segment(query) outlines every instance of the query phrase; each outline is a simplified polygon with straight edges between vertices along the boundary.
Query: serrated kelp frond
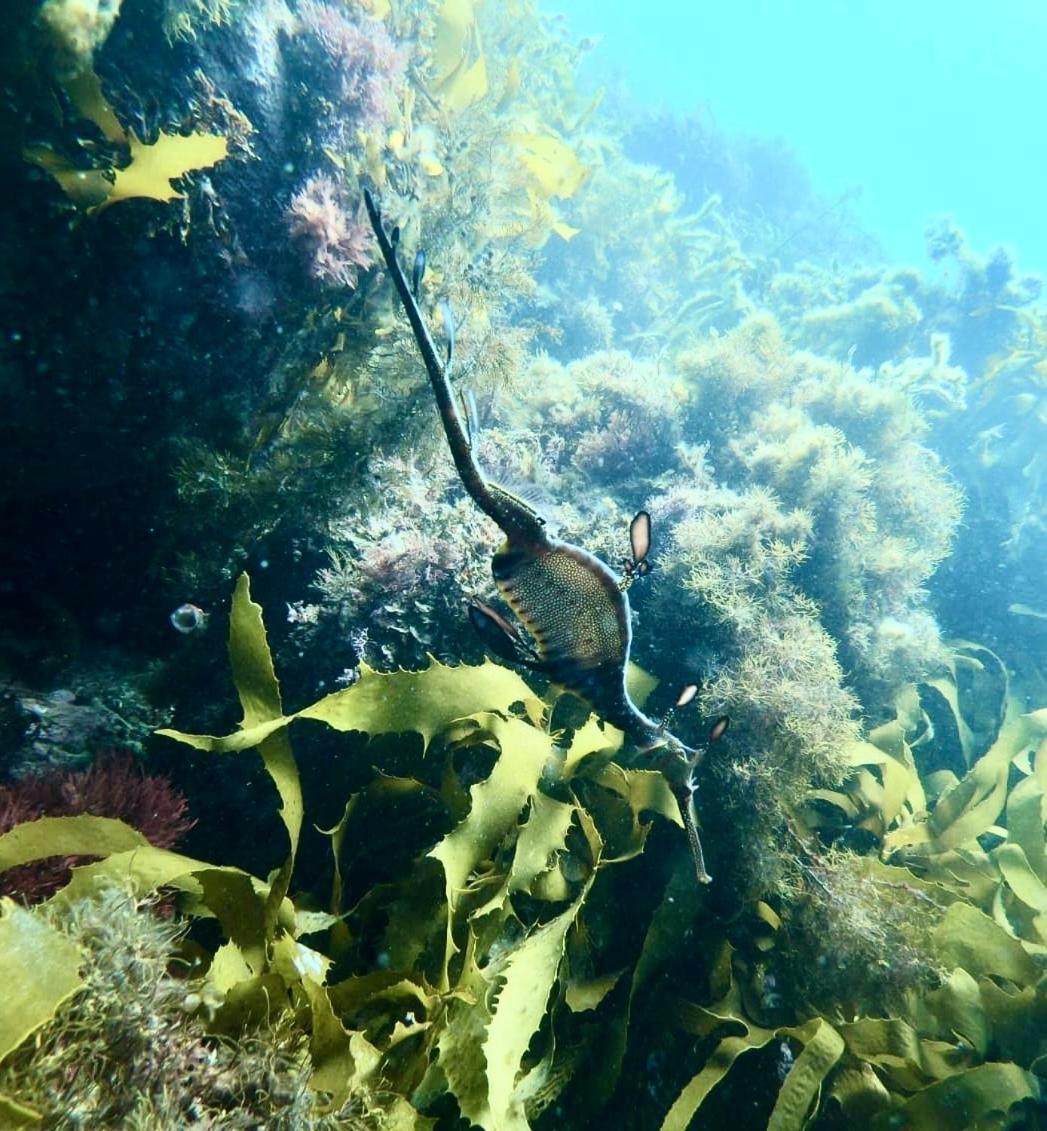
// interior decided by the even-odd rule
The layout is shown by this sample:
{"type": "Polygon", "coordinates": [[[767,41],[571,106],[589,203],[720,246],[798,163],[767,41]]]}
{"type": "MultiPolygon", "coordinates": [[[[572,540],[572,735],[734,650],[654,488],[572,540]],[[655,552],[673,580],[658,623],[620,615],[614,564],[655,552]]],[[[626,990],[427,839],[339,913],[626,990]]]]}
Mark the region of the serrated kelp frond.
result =
{"type": "MultiPolygon", "coordinates": [[[[98,856],[40,911],[6,910],[0,926],[11,983],[31,990],[32,1010],[12,999],[0,1012],[11,1069],[3,1078],[11,1110],[46,1110],[50,1059],[35,1060],[74,1011],[102,1008],[69,943],[71,923],[107,921],[92,937],[105,941],[115,929],[154,932],[159,954],[177,946],[182,926],[150,926],[153,891],[176,892],[183,916],[214,919],[222,931],[185,982],[152,981],[156,1005],[134,1014],[113,1002],[105,1032],[157,1024],[175,1059],[233,1032],[245,1081],[259,1077],[304,1126],[428,1126],[447,1107],[484,1129],[527,1128],[555,1109],[578,1124],[603,1109],[616,1086],[637,1097],[649,1125],[683,1129],[721,1103],[747,1072],[771,1073],[762,1090],[769,1127],[800,1129],[811,1115],[837,1109],[855,1126],[959,1127],[950,1113],[1004,1111],[1041,1098],[1035,1019],[1042,1009],[1044,859],[1042,767],[1047,715],[1018,711],[1004,666],[984,648],[957,643],[952,668],[936,687],[899,693],[893,718],[844,747],[845,781],[813,791],[795,810],[778,851],[788,873],[764,898],[746,898],[729,918],[711,916],[677,838],[661,838],[660,825],[680,817],[661,774],[617,765],[618,737],[591,719],[571,731],[549,733],[548,708],[517,675],[490,664],[383,673],[364,668],[357,684],[292,713],[284,707],[259,608],[242,577],[233,596],[229,652],[243,721],[231,736],[169,735],[204,752],[234,756],[257,749],[276,789],[287,842],[285,863],[263,881],[241,870],[153,848],[120,822],[82,816],[18,827],[0,839],[0,867],[56,851],[98,856]],[[303,718],[325,723],[332,758],[355,731],[372,737],[366,770],[326,836],[334,859],[329,911],[320,913],[294,870],[310,820],[290,740],[303,718]],[[382,882],[359,890],[357,849],[383,824],[403,839],[382,882]],[[387,736],[418,735],[396,755],[396,772],[384,766],[387,736]],[[404,816],[418,804],[441,816],[414,830],[404,816]],[[54,974],[43,982],[22,977],[26,961],[39,961],[54,974]],[[194,1007],[175,1022],[163,1003],[188,998],[194,1007]]],[[[114,1073],[103,1097],[111,1110],[133,1110],[147,1089],[114,1073]]]]}

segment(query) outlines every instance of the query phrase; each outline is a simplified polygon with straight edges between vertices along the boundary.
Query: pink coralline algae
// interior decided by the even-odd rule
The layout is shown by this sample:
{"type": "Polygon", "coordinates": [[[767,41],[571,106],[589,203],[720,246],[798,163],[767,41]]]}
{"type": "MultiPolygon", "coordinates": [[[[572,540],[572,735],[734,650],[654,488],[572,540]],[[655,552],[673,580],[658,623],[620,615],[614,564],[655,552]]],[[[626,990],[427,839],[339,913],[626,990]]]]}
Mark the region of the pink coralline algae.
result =
{"type": "MultiPolygon", "coordinates": [[[[164,776],[144,774],[131,754],[115,752],[100,756],[90,768],[81,771],[53,770],[0,788],[0,835],[18,825],[44,817],[61,817],[85,814],[121,819],[144,835],[154,847],[173,849],[195,822],[187,816],[185,798],[164,776]]],[[[86,857],[54,856],[11,868],[0,874],[0,895],[12,896],[28,903],[40,902],[68,882],[71,868],[86,861],[86,857]]]]}
{"type": "Polygon", "coordinates": [[[309,178],[292,200],[286,213],[292,238],[299,247],[308,266],[311,275],[325,284],[352,287],[356,285],[358,269],[371,265],[371,234],[359,211],[351,213],[346,195],[330,177],[321,174],[309,178]]]}
{"type": "Polygon", "coordinates": [[[365,18],[354,21],[344,11],[318,0],[301,0],[298,9],[300,41],[312,66],[314,84],[335,99],[343,123],[330,122],[329,126],[353,127],[365,130],[386,124],[396,104],[396,90],[403,80],[406,67],[406,53],[394,43],[381,21],[365,18]]]}

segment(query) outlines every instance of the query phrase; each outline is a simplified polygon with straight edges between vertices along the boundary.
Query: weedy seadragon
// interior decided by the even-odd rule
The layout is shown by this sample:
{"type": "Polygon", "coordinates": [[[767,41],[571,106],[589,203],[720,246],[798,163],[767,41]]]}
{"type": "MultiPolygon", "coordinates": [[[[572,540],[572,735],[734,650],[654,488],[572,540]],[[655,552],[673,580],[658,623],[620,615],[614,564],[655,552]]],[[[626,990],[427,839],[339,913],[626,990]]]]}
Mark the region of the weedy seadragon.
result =
{"type": "Polygon", "coordinates": [[[416,253],[410,285],[398,261],[399,228],[386,232],[378,206],[370,192],[364,190],[366,208],[387,267],[409,321],[431,383],[453,460],[462,484],[477,506],[499,526],[506,538],[492,558],[492,574],[498,590],[531,639],[526,641],[508,619],[483,602],[472,601],[468,614],[487,645],[499,655],[541,673],[582,698],[598,716],[623,732],[632,748],[632,763],[646,762],[663,773],[679,806],[699,883],[710,882],[699,837],[694,801],[694,770],[709,744],[725,733],[727,718],[718,719],[701,747],[688,746],[637,707],[625,686],[632,637],[628,583],[646,572],[651,522],[645,511],[637,515],[630,528],[634,558],[625,565],[625,577],[618,577],[606,564],[582,548],[550,536],[543,519],[527,502],[485,478],[475,456],[473,427],[459,413],[448,375],[453,356],[453,322],[450,318],[446,360],[442,360],[418,305],[425,264],[424,252],[416,253]]]}

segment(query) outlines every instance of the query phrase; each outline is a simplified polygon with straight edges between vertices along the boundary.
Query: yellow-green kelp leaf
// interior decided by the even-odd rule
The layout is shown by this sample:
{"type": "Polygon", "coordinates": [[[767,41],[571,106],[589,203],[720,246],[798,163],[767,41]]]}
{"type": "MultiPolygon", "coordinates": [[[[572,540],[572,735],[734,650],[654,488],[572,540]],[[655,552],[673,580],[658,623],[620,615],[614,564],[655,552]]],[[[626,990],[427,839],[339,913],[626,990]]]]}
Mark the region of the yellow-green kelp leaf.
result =
{"type": "Polygon", "coordinates": [[[82,986],[80,967],[82,956],[74,943],[40,916],[5,898],[0,904],[0,985],[4,986],[0,999],[0,1060],[15,1049],[33,1032],[52,1018],[58,1007],[82,986]]]}
{"type": "Polygon", "coordinates": [[[456,1099],[462,1115],[471,1124],[483,1126],[490,1114],[486,1064],[483,1054],[483,1044],[490,1015],[487,1006],[487,993],[490,987],[476,961],[474,936],[470,930],[463,960],[462,974],[446,1007],[446,1022],[437,1040],[439,1068],[446,1080],[446,1087],[456,1099]]]}
{"type": "MultiPolygon", "coordinates": [[[[251,600],[249,576],[244,572],[238,579],[231,607],[228,647],[234,682],[243,712],[241,728],[245,730],[284,718],[281,695],[268,643],[261,606],[251,600]]],[[[289,837],[289,854],[274,880],[266,908],[266,939],[273,938],[277,911],[289,887],[296,857],[304,811],[304,804],[298,770],[285,727],[266,737],[258,746],[266,770],[276,787],[281,803],[279,814],[289,837]]]]}
{"type": "Polygon", "coordinates": [[[526,683],[516,673],[486,660],[481,665],[450,667],[430,657],[430,667],[422,671],[379,672],[361,664],[359,680],[353,686],[331,694],[299,712],[264,722],[223,737],[193,735],[165,728],[156,732],[202,750],[223,753],[253,748],[270,735],[298,719],[321,720],[340,732],[360,731],[373,735],[418,732],[426,749],[433,736],[456,720],[481,711],[507,711],[514,703],[523,702],[530,711],[540,711],[540,703],[526,683]]]}
{"type": "Polygon", "coordinates": [[[757,1025],[746,1016],[740,987],[732,982],[723,999],[709,1007],[695,1006],[685,1002],[679,1003],[678,1021],[682,1028],[697,1035],[708,1036],[727,1023],[740,1031],[722,1038],[701,1069],[682,1090],[663,1121],[661,1131],[687,1131],[695,1114],[716,1085],[729,1073],[738,1057],[747,1052],[763,1048],[773,1040],[794,1039],[804,1044],[804,1052],[796,1059],[780,1090],[769,1126],[774,1131],[800,1131],[827,1075],[844,1051],[845,1043],[840,1033],[822,1017],[815,1017],[797,1027],[765,1028],[757,1025]]]}
{"type": "Polygon", "coordinates": [[[176,190],[171,182],[191,172],[212,167],[228,156],[228,139],[221,135],[196,133],[184,136],[162,132],[154,143],[144,143],[129,135],[131,162],[125,168],[116,170],[113,183],[106,200],[95,208],[95,212],[123,200],[139,197],[165,202],[183,198],[184,194],[176,190]]]}
{"type": "Polygon", "coordinates": [[[595,1009],[614,988],[627,968],[623,967],[602,976],[580,980],[569,980],[566,986],[564,998],[569,1009],[573,1012],[584,1012],[595,1009]]]}
{"type": "MultiPolygon", "coordinates": [[[[694,1115],[714,1088],[730,1071],[739,1056],[752,1049],[760,1046],[752,1042],[754,1030],[748,1030],[746,1036],[730,1036],[722,1039],[709,1057],[702,1069],[684,1088],[668,1112],[661,1126],[661,1131],[687,1131],[694,1115]]],[[[760,1030],[767,1033],[765,1043],[773,1037],[773,1031],[760,1030]]]]}
{"type": "Polygon", "coordinates": [[[909,748],[896,724],[886,724],[869,735],[869,740],[849,744],[842,753],[848,763],[855,766],[878,766],[882,779],[882,791],[876,806],[885,829],[901,815],[906,801],[916,811],[926,808],[926,801],[909,748]]]}
{"type": "Polygon", "coordinates": [[[979,1120],[993,1112],[1005,1113],[1015,1104],[1024,1099],[1039,1100],[1043,1093],[1043,1085],[1037,1076],[1012,1063],[988,1063],[973,1068],[931,1085],[919,1092],[887,1117],[884,1126],[898,1126],[910,1131],[962,1131],[977,1124],[979,1120]]]}
{"type": "Polygon", "coordinates": [[[472,913],[475,918],[503,908],[510,894],[517,891],[532,892],[536,880],[550,867],[556,854],[564,849],[576,806],[555,800],[536,790],[530,797],[530,809],[525,822],[519,831],[512,862],[507,876],[494,895],[472,913]]]}
{"type": "Polygon", "coordinates": [[[934,689],[948,705],[953,718],[964,764],[969,767],[972,762],[974,750],[974,735],[964,715],[959,702],[959,691],[954,677],[947,676],[935,678],[929,678],[924,681],[926,686],[934,689]]]}
{"type": "Polygon", "coordinates": [[[580,161],[574,151],[567,143],[552,135],[528,133],[513,133],[506,139],[518,148],[521,161],[537,191],[546,199],[551,197],[568,198],[574,196],[588,178],[590,169],[580,161]]]}
{"type": "Polygon", "coordinates": [[[973,975],[999,976],[1022,986],[1034,983],[1040,972],[1037,964],[1018,941],[979,909],[962,902],[956,902],[949,907],[933,932],[944,962],[963,968],[973,975]]]}
{"type": "Polygon", "coordinates": [[[62,85],[76,109],[82,116],[96,125],[110,141],[119,144],[127,141],[127,134],[104,95],[100,79],[92,67],[86,67],[71,77],[63,80],[62,85]]]}
{"type": "Polygon", "coordinates": [[[595,715],[590,715],[582,726],[575,731],[567,750],[562,770],[563,780],[568,781],[588,763],[594,755],[600,754],[604,758],[608,759],[621,747],[624,736],[622,732],[611,726],[603,727],[595,715]]]}
{"type": "Polygon", "coordinates": [[[844,1040],[828,1021],[817,1017],[801,1028],[807,1034],[804,1048],[793,1064],[782,1086],[768,1123],[768,1131],[801,1131],[807,1115],[820,1091],[823,1081],[844,1051],[844,1040]]]}
{"type": "Polygon", "coordinates": [[[101,169],[79,169],[65,156],[44,143],[27,146],[23,151],[23,158],[49,174],[58,184],[73,203],[83,209],[89,211],[105,203],[112,188],[112,180],[101,169]]]}
{"type": "Polygon", "coordinates": [[[309,980],[322,985],[325,981],[333,961],[325,955],[294,938],[290,933],[283,933],[272,944],[272,966],[289,986],[309,980]]]}
{"type": "Polygon", "coordinates": [[[481,46],[474,8],[473,0],[443,0],[437,12],[432,61],[435,83],[434,89],[446,107],[452,111],[461,111],[486,96],[489,89],[486,59],[481,46]]]}
{"type": "Polygon", "coordinates": [[[226,941],[216,950],[208,970],[208,977],[215,988],[223,997],[235,986],[252,978],[254,973],[240,949],[234,942],[226,941]]]}
{"type": "Polygon", "coordinates": [[[946,1078],[966,1066],[954,1045],[922,1038],[908,1022],[900,1018],[863,1018],[839,1027],[848,1052],[858,1060],[875,1066],[893,1087],[907,1091],[917,1090],[928,1082],[946,1078]]]}
{"type": "Polygon", "coordinates": [[[999,869],[1001,876],[1015,896],[1030,908],[1041,914],[1047,912],[1047,887],[1031,867],[1022,848],[1018,844],[1006,843],[1001,845],[991,854],[999,869]]]}
{"type": "MultiPolygon", "coordinates": [[[[927,992],[919,1006],[925,1007],[939,1023],[942,1031],[957,1035],[967,1042],[980,1058],[984,1058],[989,1042],[990,1027],[984,1004],[981,999],[979,982],[968,972],[957,966],[936,989],[927,992]]],[[[941,1078],[949,1073],[934,1073],[941,1078]]]]}
{"type": "Polygon", "coordinates": [[[249,576],[245,573],[238,578],[231,605],[228,647],[234,682],[243,712],[242,728],[246,729],[283,716],[279,687],[268,646],[261,606],[251,600],[249,576]]]}
{"type": "Polygon", "coordinates": [[[990,978],[981,978],[978,983],[979,998],[991,1040],[992,1056],[998,1060],[1010,1060],[1030,1069],[1042,1078],[1047,1061],[1047,1004],[1042,987],[1027,987],[1017,992],[999,985],[990,978]]]}
{"type": "Polygon", "coordinates": [[[161,131],[155,142],[145,143],[124,128],[104,96],[100,80],[94,70],[88,66],[62,82],[72,104],[81,115],[95,124],[112,143],[127,145],[131,159],[125,167],[117,169],[78,169],[67,157],[44,145],[27,146],[22,156],[50,174],[77,205],[95,213],[119,201],[139,197],[165,202],[184,197],[170,183],[190,172],[212,167],[228,156],[228,140],[225,136],[198,132],[185,136],[161,131]]]}
{"type": "Polygon", "coordinates": [[[530,813],[519,834],[509,878],[509,886],[512,891],[529,891],[536,878],[548,868],[555,854],[563,850],[574,812],[574,806],[553,799],[537,791],[532,797],[530,813]]]}
{"type": "Polygon", "coordinates": [[[637,706],[644,708],[650,696],[657,688],[660,682],[658,678],[639,665],[630,661],[626,671],[626,686],[630,697],[637,706]]]}
{"type": "MultiPolygon", "coordinates": [[[[99,884],[116,881],[129,888],[136,897],[142,897],[162,887],[174,885],[187,890],[194,889],[193,876],[197,873],[210,870],[221,870],[243,875],[238,869],[229,867],[218,869],[206,862],[147,844],[140,847],[111,854],[100,860],[74,869],[70,882],[50,899],[47,903],[74,902],[78,899],[87,898],[98,889],[99,884]]],[[[255,880],[260,887],[266,887],[255,880]]]]}
{"type": "Polygon", "coordinates": [[[501,752],[489,778],[470,787],[471,807],[468,816],[433,848],[429,854],[442,863],[447,878],[448,902],[453,908],[470,874],[486,858],[515,823],[525,804],[536,791],[542,768],[551,753],[552,744],[549,737],[516,719],[503,719],[494,715],[483,718],[483,724],[497,742],[501,752]]]}
{"type": "Polygon", "coordinates": [[[537,792],[542,770],[553,751],[550,737],[518,719],[490,714],[479,718],[483,729],[489,732],[501,751],[489,778],[470,787],[471,807],[468,815],[432,849],[429,855],[440,861],[445,871],[448,910],[447,941],[443,987],[449,989],[447,967],[457,949],[453,938],[454,914],[470,876],[481,862],[488,859],[498,844],[516,825],[524,806],[537,792]]]}
{"type": "Polygon", "coordinates": [[[440,91],[443,102],[451,111],[459,111],[464,109],[485,97],[489,90],[489,83],[485,56],[481,52],[472,63],[459,69],[441,86],[440,91]]]}
{"type": "Polygon", "coordinates": [[[79,169],[65,156],[43,145],[28,146],[22,156],[52,176],[73,202],[93,214],[121,201],[134,198],[146,198],[164,202],[183,198],[185,194],[175,190],[171,182],[191,172],[212,167],[228,155],[228,139],[221,135],[197,133],[186,137],[161,132],[155,143],[145,144],[132,135],[127,136],[132,161],[124,168],[115,170],[79,169]]]}
{"type": "Polygon", "coordinates": [[[43,817],[17,825],[0,837],[0,872],[22,864],[54,856],[104,856],[149,845],[147,838],[121,820],[90,815],[79,815],[68,817],[43,817]]]}
{"type": "Polygon", "coordinates": [[[566,932],[575,920],[594,877],[594,872],[577,900],[564,912],[535,931],[513,950],[500,976],[503,982],[484,1041],[484,1055],[487,1063],[488,1095],[492,1131],[525,1131],[529,1127],[521,1097],[517,1093],[517,1078],[531,1038],[541,1023],[563,957],[566,932]]]}
{"type": "Polygon", "coordinates": [[[452,73],[459,69],[466,59],[475,32],[475,16],[473,0],[443,0],[436,13],[435,32],[431,57],[432,66],[438,83],[445,81],[452,73]]]}
{"type": "Polygon", "coordinates": [[[486,660],[478,666],[463,665],[451,668],[430,657],[430,666],[422,671],[377,672],[361,664],[361,678],[350,688],[334,693],[299,713],[297,717],[321,720],[339,731],[360,730],[373,735],[415,731],[422,736],[424,749],[431,739],[457,719],[485,711],[507,711],[515,703],[523,703],[531,712],[540,713],[541,707],[534,693],[517,673],[486,660]]]}
{"type": "Polygon", "coordinates": [[[381,1053],[360,1033],[347,1031],[335,1014],[327,991],[315,979],[305,978],[302,983],[311,1010],[311,1054],[314,1070],[311,1082],[314,1089],[331,1095],[330,1110],[338,1110],[343,1106],[351,1094],[358,1094],[381,1060],[381,1053]]]}
{"type": "Polygon", "coordinates": [[[835,1070],[829,1089],[829,1103],[837,1105],[845,1127],[863,1128],[872,1126],[872,1121],[878,1113],[888,1110],[891,1105],[891,1095],[870,1064],[860,1062],[856,1064],[845,1064],[835,1070]]]}
{"type": "Polygon", "coordinates": [[[1010,720],[1001,730],[995,742],[962,779],[944,791],[927,820],[892,830],[884,839],[885,855],[904,849],[916,855],[933,855],[962,847],[994,826],[1005,806],[1010,765],[1012,761],[1047,735],[1047,709],[1041,709],[1010,720]]]}
{"type": "Polygon", "coordinates": [[[1020,848],[1029,866],[1041,881],[1047,881],[1047,844],[1044,837],[1044,827],[1047,816],[1043,783],[1040,778],[1047,765],[1047,758],[1037,755],[1035,772],[1016,785],[1009,794],[1006,805],[1008,842],[1020,848]]]}
{"type": "Polygon", "coordinates": [[[254,976],[263,974],[267,967],[267,943],[273,936],[267,928],[266,893],[260,893],[256,888],[252,877],[242,872],[217,868],[203,868],[193,872],[192,876],[202,893],[200,902],[219,922],[226,937],[237,947],[254,976]]]}
{"type": "Polygon", "coordinates": [[[605,767],[594,779],[602,786],[621,797],[628,805],[637,822],[644,812],[653,812],[683,828],[679,807],[663,773],[653,770],[629,770],[612,763],[605,767]]]}
{"type": "MultiPolygon", "coordinates": [[[[202,894],[202,903],[221,921],[227,933],[245,952],[256,954],[252,966],[257,972],[262,966],[261,952],[267,933],[263,930],[264,910],[272,896],[271,888],[236,868],[218,868],[203,861],[150,845],[143,835],[119,820],[86,815],[56,818],[42,818],[16,827],[0,838],[0,870],[55,855],[102,857],[96,861],[73,869],[71,881],[48,902],[68,902],[89,896],[101,883],[114,881],[127,885],[139,898],[163,886],[178,885],[202,894]]],[[[282,896],[275,909],[285,926],[294,926],[293,908],[282,896]]]]}

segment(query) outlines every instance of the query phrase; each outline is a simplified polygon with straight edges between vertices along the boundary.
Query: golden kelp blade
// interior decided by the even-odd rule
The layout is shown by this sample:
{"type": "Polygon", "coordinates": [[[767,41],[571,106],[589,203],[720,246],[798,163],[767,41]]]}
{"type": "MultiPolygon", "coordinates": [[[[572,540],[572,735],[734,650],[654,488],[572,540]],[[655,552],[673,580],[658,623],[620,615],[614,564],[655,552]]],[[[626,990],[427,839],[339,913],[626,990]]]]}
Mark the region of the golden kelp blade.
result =
{"type": "Polygon", "coordinates": [[[581,162],[568,144],[551,135],[525,133],[510,134],[508,140],[520,148],[522,161],[536,187],[545,198],[552,197],[569,198],[575,195],[589,177],[590,169],[581,162]]]}
{"type": "Polygon", "coordinates": [[[141,197],[162,201],[180,199],[185,195],[172,187],[171,182],[193,171],[212,167],[228,155],[228,139],[221,135],[200,133],[184,136],[162,132],[154,144],[142,143],[132,135],[130,140],[131,162],[127,167],[116,171],[114,182],[106,200],[98,206],[99,210],[122,200],[141,197]]]}

